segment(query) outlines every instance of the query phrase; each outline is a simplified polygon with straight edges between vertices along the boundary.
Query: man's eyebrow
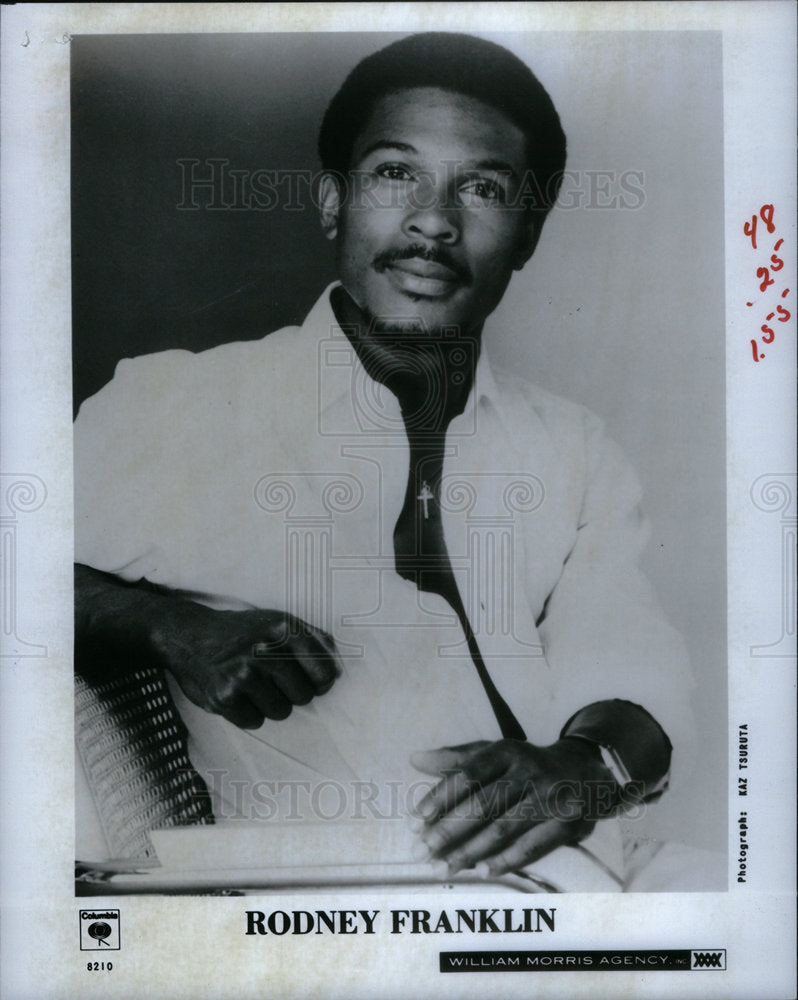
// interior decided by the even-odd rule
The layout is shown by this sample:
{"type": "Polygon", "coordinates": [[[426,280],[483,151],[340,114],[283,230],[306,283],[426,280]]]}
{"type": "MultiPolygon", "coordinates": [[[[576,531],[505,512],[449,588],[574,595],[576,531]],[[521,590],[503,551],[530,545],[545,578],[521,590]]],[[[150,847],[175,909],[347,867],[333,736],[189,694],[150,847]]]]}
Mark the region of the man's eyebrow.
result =
{"type": "Polygon", "coordinates": [[[464,166],[467,170],[486,170],[508,175],[513,180],[518,181],[519,179],[517,172],[510,163],[501,159],[493,158],[481,159],[472,163],[465,163],[464,166]]]}
{"type": "Polygon", "coordinates": [[[383,150],[395,150],[401,152],[413,154],[417,154],[418,150],[410,144],[402,142],[398,140],[386,139],[380,139],[366,147],[359,155],[358,159],[362,159],[376,151],[383,150]]]}

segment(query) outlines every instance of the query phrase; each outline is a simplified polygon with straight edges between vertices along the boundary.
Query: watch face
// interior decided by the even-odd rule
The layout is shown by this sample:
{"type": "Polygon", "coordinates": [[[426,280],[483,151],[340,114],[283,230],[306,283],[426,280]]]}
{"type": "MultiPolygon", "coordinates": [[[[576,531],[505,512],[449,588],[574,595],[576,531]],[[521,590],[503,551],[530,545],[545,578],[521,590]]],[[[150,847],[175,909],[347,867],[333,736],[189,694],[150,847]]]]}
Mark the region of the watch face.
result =
{"type": "Polygon", "coordinates": [[[623,762],[614,747],[604,744],[599,744],[599,747],[603,762],[618,783],[623,788],[630,783],[632,779],[623,762]]]}

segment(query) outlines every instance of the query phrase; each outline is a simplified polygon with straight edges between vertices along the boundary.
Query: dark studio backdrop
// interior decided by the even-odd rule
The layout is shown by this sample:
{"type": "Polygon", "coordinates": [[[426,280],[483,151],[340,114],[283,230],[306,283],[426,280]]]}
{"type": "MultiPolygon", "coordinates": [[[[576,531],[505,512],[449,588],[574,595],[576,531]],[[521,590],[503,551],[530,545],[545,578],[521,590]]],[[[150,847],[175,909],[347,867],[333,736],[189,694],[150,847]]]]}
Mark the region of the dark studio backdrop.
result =
{"type": "MultiPolygon", "coordinates": [[[[690,788],[669,792],[663,832],[717,850],[726,850],[725,430],[722,86],[720,35],[714,32],[489,34],[529,63],[553,96],[569,140],[567,195],[547,220],[538,250],[485,328],[492,356],[531,379],[596,411],[625,450],[643,481],[654,536],[644,563],[670,619],[686,637],[697,675],[696,714],[700,722],[699,763],[690,788]]],[[[357,60],[398,37],[394,34],[282,34],[75,36],[71,44],[73,381],[75,406],[110,380],[118,359],[173,347],[199,351],[223,342],[257,338],[285,325],[299,323],[334,275],[331,244],[321,236],[309,181],[319,170],[315,141],[326,104],[357,60]],[[238,188],[231,171],[279,171],[275,203],[264,212],[238,188]],[[194,159],[194,180],[217,176],[217,190],[185,187],[194,159]]]]}
{"type": "Polygon", "coordinates": [[[309,178],[317,175],[316,137],[325,105],[351,67],[376,46],[369,36],[335,35],[322,46],[309,46],[307,36],[291,33],[275,35],[211,35],[77,36],[72,47],[72,141],[74,396],[76,406],[110,379],[117,360],[173,346],[198,351],[222,342],[256,338],[283,326],[301,322],[323,287],[335,278],[330,244],[321,236],[309,178]],[[261,173],[258,201],[229,171],[280,171],[273,186],[267,173],[261,173]],[[185,189],[184,180],[215,177],[217,187],[185,189]],[[271,186],[280,204],[264,210],[274,196],[263,192],[271,186]],[[178,161],[199,160],[194,167],[178,161]]]}

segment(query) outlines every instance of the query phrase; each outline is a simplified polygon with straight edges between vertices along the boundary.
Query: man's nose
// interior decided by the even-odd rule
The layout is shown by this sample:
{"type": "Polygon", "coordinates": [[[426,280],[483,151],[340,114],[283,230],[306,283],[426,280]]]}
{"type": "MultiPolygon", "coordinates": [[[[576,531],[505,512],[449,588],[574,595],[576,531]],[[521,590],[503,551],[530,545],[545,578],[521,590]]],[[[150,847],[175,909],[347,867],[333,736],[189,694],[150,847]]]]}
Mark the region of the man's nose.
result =
{"type": "Polygon", "coordinates": [[[431,185],[426,185],[417,189],[407,207],[403,221],[403,232],[412,239],[422,238],[452,244],[457,242],[460,237],[461,227],[458,208],[448,200],[443,192],[439,192],[431,185]]]}

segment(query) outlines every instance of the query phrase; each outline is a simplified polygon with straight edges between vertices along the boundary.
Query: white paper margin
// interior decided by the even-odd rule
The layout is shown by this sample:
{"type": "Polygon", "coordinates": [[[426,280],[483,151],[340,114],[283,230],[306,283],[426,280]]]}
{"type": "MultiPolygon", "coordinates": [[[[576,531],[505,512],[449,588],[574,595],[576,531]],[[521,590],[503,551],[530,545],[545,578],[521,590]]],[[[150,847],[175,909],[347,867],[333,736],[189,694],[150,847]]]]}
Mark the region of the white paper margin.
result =
{"type": "MultiPolygon", "coordinates": [[[[779,340],[778,364],[753,364],[750,352],[751,314],[744,302],[752,285],[750,252],[740,230],[754,203],[776,203],[789,268],[795,271],[795,7],[779,3],[601,4],[129,4],[19,5],[2,10],[2,469],[24,485],[18,526],[4,523],[4,555],[18,548],[11,612],[5,604],[4,643],[13,624],[19,640],[46,649],[46,656],[4,657],[2,664],[2,993],[3,997],[178,996],[514,996],[542,990],[546,996],[777,997],[789,997],[794,989],[794,858],[795,662],[788,658],[751,656],[751,647],[775,642],[784,631],[786,572],[781,553],[795,529],[794,428],[795,317],[779,340]],[[282,30],[512,30],[722,29],[724,56],[728,472],[730,883],[728,894],[558,897],[558,930],[549,947],[726,948],[726,973],[549,973],[542,979],[523,974],[438,975],[437,953],[447,948],[487,948],[483,941],[399,936],[259,939],[243,936],[243,912],[254,900],[207,898],[108,898],[123,911],[124,948],[113,973],[89,973],[77,943],[78,901],[72,887],[73,823],[71,627],[72,473],[71,469],[68,46],[70,33],[282,30]],[[747,808],[757,861],[745,886],[734,881],[738,847],[734,787],[738,724],[746,722],[752,735],[747,808]],[[759,505],[751,496],[764,475],[778,482],[759,505]],[[779,507],[791,489],[791,508],[779,507]]],[[[374,893],[359,905],[388,910],[397,900],[374,893]]],[[[337,896],[319,894],[302,905],[335,907],[337,896]]],[[[512,947],[494,938],[489,947],[512,947]]]]}

